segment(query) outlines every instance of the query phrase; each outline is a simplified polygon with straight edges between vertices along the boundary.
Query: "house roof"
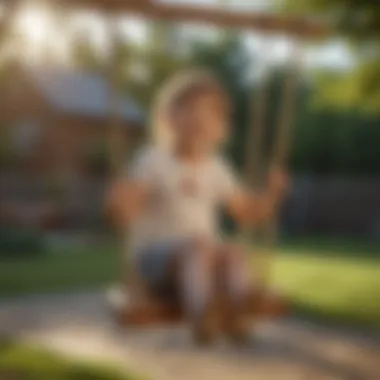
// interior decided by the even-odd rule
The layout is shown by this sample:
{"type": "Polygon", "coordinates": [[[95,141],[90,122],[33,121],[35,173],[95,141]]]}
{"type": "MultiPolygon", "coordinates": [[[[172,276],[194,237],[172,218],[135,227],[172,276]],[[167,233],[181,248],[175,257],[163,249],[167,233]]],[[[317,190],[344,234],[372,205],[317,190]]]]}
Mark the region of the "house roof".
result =
{"type": "MultiPolygon", "coordinates": [[[[62,112],[75,115],[104,118],[110,116],[109,100],[110,86],[106,78],[98,74],[88,73],[81,71],[58,69],[35,68],[28,70],[34,82],[52,106],[62,112]]],[[[118,105],[119,115],[127,122],[131,122],[139,124],[143,124],[145,119],[142,108],[128,96],[123,95],[119,97],[118,105]]]]}

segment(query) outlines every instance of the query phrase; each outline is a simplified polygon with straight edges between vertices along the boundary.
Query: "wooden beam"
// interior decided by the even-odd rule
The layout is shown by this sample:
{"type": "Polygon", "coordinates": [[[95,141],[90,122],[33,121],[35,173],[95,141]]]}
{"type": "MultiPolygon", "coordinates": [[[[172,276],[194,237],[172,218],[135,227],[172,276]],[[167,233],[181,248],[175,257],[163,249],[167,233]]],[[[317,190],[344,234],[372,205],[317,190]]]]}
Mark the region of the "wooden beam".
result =
{"type": "Polygon", "coordinates": [[[124,12],[151,19],[158,19],[175,22],[191,22],[209,24],[221,27],[228,27],[259,31],[270,33],[282,33],[310,39],[327,37],[331,32],[330,28],[323,24],[314,21],[296,17],[287,17],[270,14],[234,12],[224,10],[213,7],[164,4],[145,0],[60,0],[71,6],[78,8],[87,8],[104,12],[124,12]]]}

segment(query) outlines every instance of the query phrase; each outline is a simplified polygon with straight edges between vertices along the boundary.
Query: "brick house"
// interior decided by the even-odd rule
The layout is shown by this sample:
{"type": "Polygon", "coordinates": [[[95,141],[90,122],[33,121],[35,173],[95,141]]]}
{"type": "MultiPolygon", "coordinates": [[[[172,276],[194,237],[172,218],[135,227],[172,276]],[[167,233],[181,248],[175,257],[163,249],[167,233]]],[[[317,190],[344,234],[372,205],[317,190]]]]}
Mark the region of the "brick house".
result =
{"type": "MultiPolygon", "coordinates": [[[[90,173],[97,156],[104,154],[109,140],[110,128],[109,94],[110,90],[107,80],[98,74],[51,68],[24,68],[4,82],[0,94],[0,122],[2,146],[2,166],[15,166],[15,161],[18,169],[26,169],[28,173],[46,173],[60,171],[82,175],[90,173]],[[18,159],[4,159],[5,151],[18,159]]],[[[144,136],[144,115],[140,107],[128,96],[119,96],[119,117],[122,123],[120,143],[134,142],[144,136]]]]}

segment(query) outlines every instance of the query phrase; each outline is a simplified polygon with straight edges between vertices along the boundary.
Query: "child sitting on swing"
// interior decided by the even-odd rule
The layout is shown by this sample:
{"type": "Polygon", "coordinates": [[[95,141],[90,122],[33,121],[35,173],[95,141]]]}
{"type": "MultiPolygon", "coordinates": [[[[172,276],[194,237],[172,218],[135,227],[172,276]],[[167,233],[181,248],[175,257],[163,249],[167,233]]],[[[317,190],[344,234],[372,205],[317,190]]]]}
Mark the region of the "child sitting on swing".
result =
{"type": "Polygon", "coordinates": [[[138,152],[124,177],[111,188],[110,206],[120,226],[128,226],[134,268],[142,282],[152,292],[166,298],[178,295],[186,315],[191,323],[196,342],[210,342],[217,333],[213,312],[213,308],[217,285],[216,277],[217,269],[228,299],[231,312],[228,325],[224,327],[224,332],[236,339],[244,340],[248,337],[249,325],[244,305],[251,286],[249,264],[243,248],[223,243],[218,226],[218,214],[222,207],[238,222],[245,225],[251,225],[271,216],[287,187],[287,176],[279,169],[270,170],[267,193],[263,194],[252,194],[243,186],[226,160],[220,156],[219,148],[228,137],[228,126],[230,115],[230,104],[224,89],[211,74],[203,72],[188,72],[175,77],[162,92],[155,115],[154,126],[155,142],[138,152]]]}

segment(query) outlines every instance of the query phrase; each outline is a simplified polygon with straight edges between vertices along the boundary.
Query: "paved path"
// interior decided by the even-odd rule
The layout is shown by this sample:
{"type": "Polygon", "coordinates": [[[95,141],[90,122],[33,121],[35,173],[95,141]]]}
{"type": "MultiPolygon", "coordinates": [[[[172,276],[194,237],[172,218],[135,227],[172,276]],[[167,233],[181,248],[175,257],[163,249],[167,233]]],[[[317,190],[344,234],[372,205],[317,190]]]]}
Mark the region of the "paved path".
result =
{"type": "Polygon", "coordinates": [[[200,349],[193,347],[184,329],[122,330],[114,326],[107,312],[106,298],[100,293],[87,293],[85,294],[36,297],[0,301],[0,334],[8,334],[46,346],[67,354],[112,361],[135,371],[145,373],[153,380],[254,380],[380,380],[380,343],[375,341],[375,337],[318,326],[309,322],[290,320],[257,326],[251,346],[243,349],[236,349],[222,343],[212,349],[200,349]]]}

